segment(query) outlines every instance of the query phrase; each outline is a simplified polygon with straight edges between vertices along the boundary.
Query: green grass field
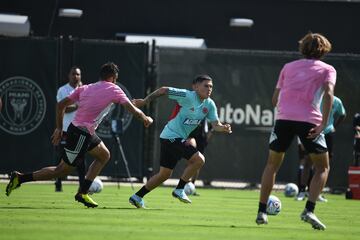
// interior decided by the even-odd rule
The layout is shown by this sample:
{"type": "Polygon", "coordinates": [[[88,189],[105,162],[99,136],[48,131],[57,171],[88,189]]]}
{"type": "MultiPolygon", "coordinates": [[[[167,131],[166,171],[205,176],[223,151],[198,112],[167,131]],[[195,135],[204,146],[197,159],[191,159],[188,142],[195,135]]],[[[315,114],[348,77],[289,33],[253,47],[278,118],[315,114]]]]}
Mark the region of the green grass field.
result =
{"type": "Polygon", "coordinates": [[[201,196],[192,196],[193,204],[184,204],[171,196],[172,189],[163,187],[157,189],[145,197],[148,209],[136,209],[127,202],[132,190],[128,187],[105,186],[103,192],[93,195],[95,200],[99,203],[99,207],[95,209],[88,209],[73,200],[77,185],[64,185],[64,191],[60,193],[54,192],[54,184],[24,184],[21,188],[14,191],[10,197],[6,197],[4,192],[5,184],[0,184],[0,240],[54,239],[79,240],[104,239],[129,240],[157,239],[185,240],[192,239],[220,240],[229,239],[327,239],[360,239],[360,201],[352,200],[345,200],[344,195],[326,195],[330,202],[317,204],[317,216],[328,226],[326,231],[314,231],[309,224],[301,222],[298,216],[304,207],[305,202],[297,202],[289,198],[285,198],[281,192],[274,192],[282,201],[282,212],[277,216],[269,216],[269,225],[257,226],[254,222],[257,210],[258,200],[258,191],[212,189],[197,189],[201,196]]]}

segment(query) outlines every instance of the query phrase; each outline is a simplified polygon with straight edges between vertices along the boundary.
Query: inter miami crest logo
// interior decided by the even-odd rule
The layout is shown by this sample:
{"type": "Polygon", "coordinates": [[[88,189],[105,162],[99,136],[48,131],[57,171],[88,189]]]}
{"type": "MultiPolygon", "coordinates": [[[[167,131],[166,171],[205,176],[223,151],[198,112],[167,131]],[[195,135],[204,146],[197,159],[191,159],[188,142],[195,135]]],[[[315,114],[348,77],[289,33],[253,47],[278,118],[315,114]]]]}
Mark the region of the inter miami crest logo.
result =
{"type": "Polygon", "coordinates": [[[0,82],[0,97],[3,103],[3,108],[0,113],[0,128],[6,132],[15,135],[25,135],[35,130],[43,121],[46,111],[46,100],[43,92],[39,86],[32,80],[28,78],[20,76],[12,77],[0,82]]]}
{"type": "MultiPolygon", "coordinates": [[[[96,131],[97,135],[104,138],[110,138],[112,137],[111,128],[111,124],[112,120],[121,120],[123,125],[122,127],[123,133],[128,128],[132,120],[133,116],[133,115],[126,110],[119,104],[113,104],[110,111],[107,116],[103,119],[101,123],[98,127],[96,131]]],[[[125,93],[130,100],[131,96],[129,92],[122,84],[118,83],[116,83],[125,93]]]]}

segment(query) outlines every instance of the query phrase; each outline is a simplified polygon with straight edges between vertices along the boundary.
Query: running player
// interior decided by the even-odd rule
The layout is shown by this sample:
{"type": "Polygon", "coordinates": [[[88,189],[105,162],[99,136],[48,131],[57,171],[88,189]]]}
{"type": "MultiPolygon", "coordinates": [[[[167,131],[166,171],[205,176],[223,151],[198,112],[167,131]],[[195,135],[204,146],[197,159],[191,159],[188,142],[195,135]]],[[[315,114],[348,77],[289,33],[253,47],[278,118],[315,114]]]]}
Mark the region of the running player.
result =
{"type": "Polygon", "coordinates": [[[327,227],[315,216],[314,212],[316,201],[326,182],[329,170],[329,159],[323,131],[327,124],[333,100],[333,95],[336,78],[336,70],[332,66],[319,60],[326,54],[331,51],[331,44],[323,35],[316,33],[308,33],[299,42],[299,49],[305,58],[291,62],[285,65],[281,71],[277,85],[273,95],[273,105],[277,107],[277,115],[275,125],[270,137],[268,162],[263,172],[261,183],[261,188],[259,206],[256,221],[257,224],[267,224],[268,220],[266,212],[267,202],[275,181],[276,174],[281,165],[285,153],[292,141],[294,136],[298,136],[312,159],[315,170],[310,186],[309,198],[303,211],[300,216],[302,220],[311,224],[314,229],[324,230],[327,227]],[[321,99],[323,102],[322,113],[320,109],[321,99]]]}
{"type": "Polygon", "coordinates": [[[192,203],[184,191],[184,186],[197,171],[202,167],[205,162],[204,155],[199,152],[195,147],[186,141],[189,135],[204,118],[208,119],[211,123],[215,131],[231,133],[231,126],[228,124],[222,124],[219,120],[217,113],[217,109],[214,102],[210,97],[213,89],[213,80],[207,75],[200,75],[195,78],[194,83],[194,91],[189,91],[185,89],[180,89],[169,87],[162,87],[153,92],[144,99],[138,99],[134,101],[135,105],[140,107],[161,96],[167,95],[169,98],[177,101],[181,107],[179,112],[176,117],[167,123],[160,135],[161,150],[160,163],[160,170],[157,174],[150,178],[148,182],[137,192],[129,198],[129,202],[138,208],[145,208],[143,197],[148,193],[154,189],[170,177],[178,161],[182,158],[188,159],[188,163],[182,175],[176,188],[172,193],[174,197],[185,203],[192,203]]]}
{"type": "Polygon", "coordinates": [[[74,119],[66,131],[68,136],[62,161],[56,166],[46,167],[37,171],[25,174],[15,171],[11,173],[9,182],[6,188],[6,195],[9,196],[13,190],[19,187],[22,183],[34,181],[49,180],[59,177],[65,176],[71,173],[79,163],[79,161],[83,161],[85,152],[89,152],[94,159],[88,170],[83,184],[75,196],[75,200],[80,202],[89,207],[97,207],[98,205],[88,194],[88,190],[93,180],[100,172],[110,158],[110,152],[95,132],[97,127],[110,110],[113,103],[120,104],[130,112],[138,119],[142,121],[146,128],[153,122],[152,118],[147,116],[139,109],[131,103],[121,88],[115,84],[118,77],[118,67],[113,63],[106,63],[101,67],[100,74],[100,80],[95,83],[79,87],[68,97],[59,102],[57,106],[56,128],[52,136],[52,142],[55,146],[60,142],[63,130],[63,118],[66,107],[78,102],[78,109],[74,119]]]}
{"type": "MultiPolygon", "coordinates": [[[[188,139],[186,140],[188,144],[190,144],[194,146],[200,153],[204,155],[205,149],[212,134],[212,126],[207,123],[209,122],[205,119],[203,119],[200,123],[189,135],[188,139]]],[[[169,120],[170,120],[176,117],[180,110],[181,107],[177,102],[169,118],[169,120]]],[[[191,182],[195,185],[196,180],[197,180],[200,173],[200,168],[191,178],[191,182]]],[[[195,88],[195,80],[194,78],[192,85],[193,91],[195,88]]],[[[195,188],[195,192],[191,195],[198,196],[199,196],[195,188]]]]}

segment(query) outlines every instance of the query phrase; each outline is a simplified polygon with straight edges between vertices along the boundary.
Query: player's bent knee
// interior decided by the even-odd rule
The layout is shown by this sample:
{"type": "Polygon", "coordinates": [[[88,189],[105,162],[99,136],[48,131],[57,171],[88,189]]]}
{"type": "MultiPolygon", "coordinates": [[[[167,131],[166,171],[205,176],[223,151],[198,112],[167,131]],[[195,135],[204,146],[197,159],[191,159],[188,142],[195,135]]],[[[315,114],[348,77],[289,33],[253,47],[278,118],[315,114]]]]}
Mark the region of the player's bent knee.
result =
{"type": "Polygon", "coordinates": [[[107,149],[103,149],[103,150],[99,158],[100,161],[105,164],[106,163],[109,161],[111,156],[109,150],[107,149]]]}
{"type": "Polygon", "coordinates": [[[200,166],[203,166],[205,163],[205,159],[204,155],[199,152],[192,157],[194,158],[193,161],[194,163],[200,166]]]}
{"type": "Polygon", "coordinates": [[[172,174],[172,170],[168,171],[167,169],[165,170],[166,169],[161,169],[159,173],[158,172],[158,177],[162,180],[164,181],[168,179],[171,175],[172,174]]]}

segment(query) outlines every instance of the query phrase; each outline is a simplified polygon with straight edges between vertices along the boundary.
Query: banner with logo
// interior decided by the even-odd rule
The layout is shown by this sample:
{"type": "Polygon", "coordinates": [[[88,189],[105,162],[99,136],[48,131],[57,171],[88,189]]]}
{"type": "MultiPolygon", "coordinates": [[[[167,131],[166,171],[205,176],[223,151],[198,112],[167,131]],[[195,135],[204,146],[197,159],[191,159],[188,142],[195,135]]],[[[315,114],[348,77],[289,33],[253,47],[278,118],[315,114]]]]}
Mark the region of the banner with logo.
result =
{"type": "MultiPolygon", "coordinates": [[[[200,179],[210,180],[217,179],[238,180],[255,183],[260,182],[261,175],[267,159],[270,132],[274,123],[275,114],[271,101],[278,77],[279,72],[285,63],[301,57],[297,53],[279,52],[208,49],[206,50],[159,48],[159,86],[171,86],[181,88],[191,89],[191,83],[194,77],[199,74],[209,74],[213,79],[213,93],[212,98],[216,103],[220,120],[232,124],[233,133],[229,135],[217,133],[213,135],[205,152],[206,162],[200,174],[200,179]]],[[[332,55],[325,60],[334,65],[338,71],[338,82],[335,93],[342,99],[349,114],[348,119],[340,126],[335,138],[334,164],[336,169],[332,168],[329,181],[332,186],[346,186],[346,170],[352,158],[352,142],[351,120],[354,112],[359,111],[356,103],[360,102],[360,91],[354,82],[359,74],[360,56],[350,58],[344,55],[332,55]],[[349,95],[349,88],[353,88],[354,94],[349,95]]],[[[290,182],[295,182],[299,163],[299,159],[297,155],[297,145],[294,141],[287,154],[277,177],[277,181],[290,182]]],[[[157,118],[158,122],[157,137],[167,122],[175,102],[167,98],[157,102],[158,113],[157,118]]],[[[155,168],[158,169],[159,159],[159,145],[156,145],[155,168]]],[[[179,176],[184,168],[184,160],[175,171],[175,176],[179,176]]]]}
{"type": "MultiPolygon", "coordinates": [[[[99,80],[100,67],[107,62],[113,62],[119,66],[119,76],[117,83],[125,92],[130,99],[144,97],[146,84],[147,61],[148,47],[146,44],[127,44],[116,41],[92,40],[83,40],[74,40],[74,54],[73,63],[82,69],[82,80],[84,84],[92,83],[99,80]]],[[[133,115],[119,105],[113,105],[111,113],[107,115],[97,129],[97,134],[104,142],[111,152],[111,159],[102,171],[101,175],[106,175],[120,177],[127,177],[127,174],[120,149],[111,132],[111,126],[112,120],[120,120],[122,124],[121,146],[124,151],[124,155],[129,165],[129,169],[132,176],[140,178],[144,177],[144,158],[143,154],[144,140],[144,129],[141,122],[133,118],[133,115]]]]}
{"type": "Polygon", "coordinates": [[[50,138],[55,126],[55,110],[57,83],[58,65],[58,40],[48,39],[10,38],[0,38],[0,97],[2,101],[2,108],[0,112],[0,146],[1,151],[0,166],[0,173],[6,173],[12,170],[32,171],[44,166],[51,165],[55,162],[53,147],[51,143],[50,138]]]}

